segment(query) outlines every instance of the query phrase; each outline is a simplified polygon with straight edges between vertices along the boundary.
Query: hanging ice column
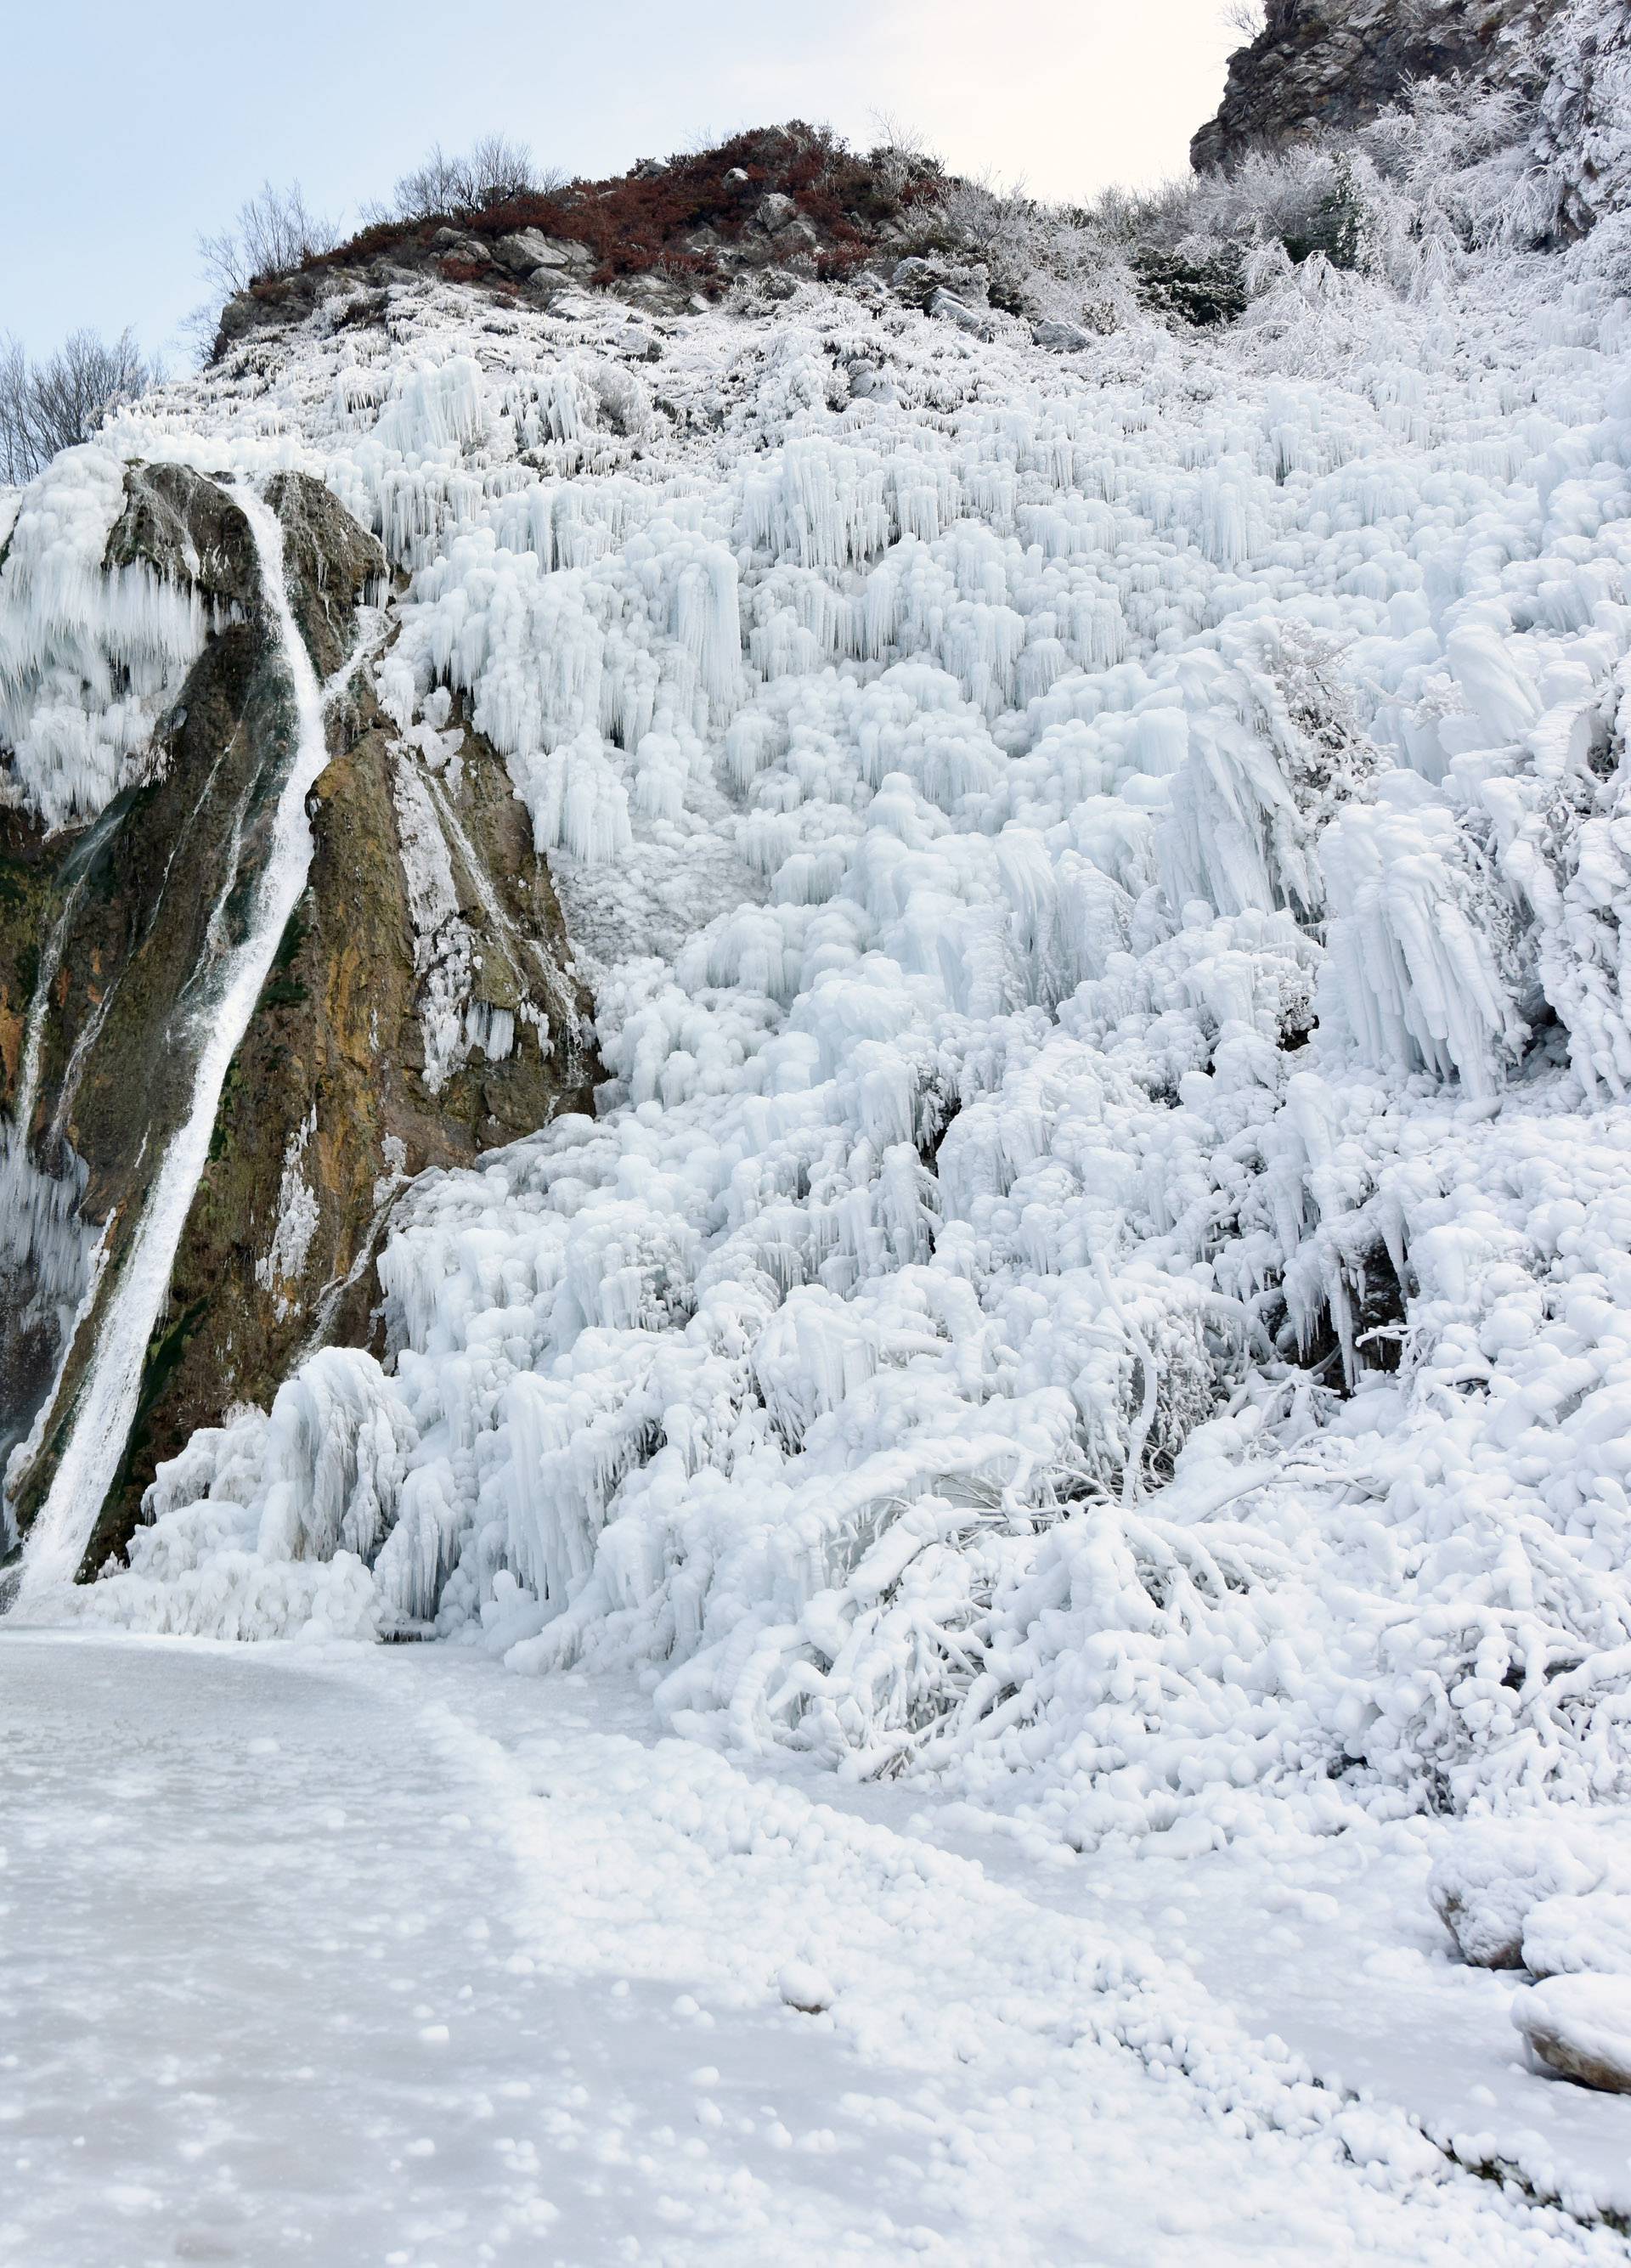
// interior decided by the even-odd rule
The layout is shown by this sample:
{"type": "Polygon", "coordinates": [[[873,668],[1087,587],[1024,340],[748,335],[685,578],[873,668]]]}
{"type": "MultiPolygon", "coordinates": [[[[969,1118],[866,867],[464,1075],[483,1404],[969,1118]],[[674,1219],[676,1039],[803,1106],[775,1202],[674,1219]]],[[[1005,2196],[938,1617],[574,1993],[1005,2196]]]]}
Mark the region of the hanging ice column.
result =
{"type": "Polygon", "coordinates": [[[321,692],[291,608],[284,579],[283,531],[270,508],[249,491],[236,492],[253,534],[267,610],[290,682],[295,724],[293,751],[277,804],[271,844],[244,940],[222,960],[211,996],[197,1013],[205,1035],[196,1070],[188,1116],[169,1145],[98,1329],[95,1347],[72,1414],[71,1428],[41,1511],[26,1538],[17,1608],[24,1611],[75,1578],[135,1418],[146,1349],[166,1294],[174,1257],[207,1155],[225,1076],[272,964],[279,940],[305,886],[313,850],[305,799],[328,763],[321,692]]]}

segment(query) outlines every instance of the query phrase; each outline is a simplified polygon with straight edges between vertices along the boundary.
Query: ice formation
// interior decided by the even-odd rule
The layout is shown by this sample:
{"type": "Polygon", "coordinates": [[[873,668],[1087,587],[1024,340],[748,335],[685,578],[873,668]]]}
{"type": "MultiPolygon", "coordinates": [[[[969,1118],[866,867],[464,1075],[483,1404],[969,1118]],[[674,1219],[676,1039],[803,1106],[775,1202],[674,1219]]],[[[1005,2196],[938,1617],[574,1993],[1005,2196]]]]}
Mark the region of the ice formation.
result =
{"type": "Polygon", "coordinates": [[[93,443],[63,453],[22,495],[0,551],[0,748],[10,750],[10,764],[0,771],[0,799],[20,803],[54,828],[96,816],[139,770],[158,717],[196,659],[216,617],[192,583],[168,583],[144,561],[106,565],[107,543],[125,502],[125,462],[112,449],[93,443]]]}
{"type": "Polygon", "coordinates": [[[502,1650],[513,1665],[638,1664],[671,1725],[720,1745],[792,1745],[860,1776],[929,1765],[1078,1845],[1161,1832],[1174,1851],[1241,1836],[1273,1808],[1480,1810],[1624,1792],[1631,1643],[1631,306],[1592,248],[1578,256],[1494,252],[1410,278],[1267,261],[1237,325],[1181,338],[1149,320],[1059,355],[998,314],[979,328],[810,281],[785,304],[662,320],[660,390],[609,299],[473,314],[456,288],[396,285],[386,331],[313,321],[267,376],[226,370],[123,415],[108,448],[321,475],[410,578],[377,681],[400,736],[396,799],[426,988],[428,1085],[473,1046],[503,1053],[506,1011],[474,1017],[436,773],[451,695],[504,755],[597,999],[600,1107],[402,1197],[379,1259],[387,1356],[319,1351],[261,1412],[200,1435],[156,1483],[129,1565],[85,1594],[85,1611],[159,1629],[424,1629],[502,1650]]]}

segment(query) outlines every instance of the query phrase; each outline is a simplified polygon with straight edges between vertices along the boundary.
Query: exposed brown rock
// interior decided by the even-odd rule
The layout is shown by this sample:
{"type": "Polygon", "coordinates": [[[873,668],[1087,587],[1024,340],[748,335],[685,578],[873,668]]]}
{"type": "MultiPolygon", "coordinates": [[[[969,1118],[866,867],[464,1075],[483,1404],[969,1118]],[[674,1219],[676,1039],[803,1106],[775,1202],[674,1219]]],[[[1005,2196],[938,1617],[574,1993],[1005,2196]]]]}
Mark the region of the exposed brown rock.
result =
{"type": "MultiPolygon", "coordinates": [[[[314,791],[312,877],[226,1084],[208,1165],[180,1248],[124,1471],[105,1506],[85,1560],[90,1572],[128,1542],[156,1462],[176,1453],[196,1425],[217,1423],[233,1403],[265,1401],[310,1343],[370,1344],[379,1292],[373,1263],[396,1189],[424,1167],[459,1166],[567,1110],[592,1108],[594,1067],[580,1032],[557,1028],[547,1056],[532,1027],[520,1024],[514,1053],[498,1064],[474,1057],[435,1094],[424,1086],[412,937],[391,785],[394,739],[370,703],[352,716],[350,741],[314,791]],[[296,1174],[315,1208],[310,1240],[296,1267],[275,1245],[285,1170],[296,1174]]],[[[515,930],[564,961],[566,939],[557,902],[503,766],[486,743],[468,735],[457,802],[459,821],[515,930]]],[[[461,912],[495,965],[485,989],[517,998],[541,987],[512,971],[472,880],[454,856],[461,912]]],[[[589,1001],[572,986],[575,1008],[587,1020],[589,1001]]]]}
{"type": "MultiPolygon", "coordinates": [[[[394,1194],[424,1166],[456,1166],[593,1099],[588,1000],[572,976],[559,905],[501,761],[479,736],[465,733],[459,757],[425,792],[449,852],[471,1002],[514,1017],[515,1046],[498,1062],[471,1048],[440,1082],[426,1077],[412,909],[403,867],[395,769],[422,760],[401,747],[359,671],[330,713],[331,762],[309,801],[314,850],[309,880],[224,1087],[208,1165],[196,1194],[148,1356],[137,1420],[85,1562],[89,1573],[129,1537],[155,1464],[239,1402],[265,1399],[306,1346],[325,1338],[365,1343],[377,1297],[373,1262],[394,1194]]],[[[133,468],[109,562],[142,558],[200,586],[230,620],[210,638],[144,778],[77,841],[47,843],[12,814],[0,833],[0,1056],[10,1100],[43,934],[70,905],[48,1017],[32,1153],[77,1190],[82,1216],[108,1225],[109,1286],[166,1145],[187,1108],[196,1049],[196,972],[242,919],[258,869],[289,722],[286,688],[263,622],[249,529],[228,490],[177,466],[133,468]]],[[[359,606],[384,591],[380,549],[319,483],[292,473],[268,485],[282,525],[293,612],[322,678],[334,680],[354,646],[359,606]]],[[[48,1391],[52,1410],[14,1506],[25,1528],[42,1498],[100,1317],[100,1300],[60,1367],[52,1334],[0,1326],[0,1414],[15,1435],[48,1391]]]]}

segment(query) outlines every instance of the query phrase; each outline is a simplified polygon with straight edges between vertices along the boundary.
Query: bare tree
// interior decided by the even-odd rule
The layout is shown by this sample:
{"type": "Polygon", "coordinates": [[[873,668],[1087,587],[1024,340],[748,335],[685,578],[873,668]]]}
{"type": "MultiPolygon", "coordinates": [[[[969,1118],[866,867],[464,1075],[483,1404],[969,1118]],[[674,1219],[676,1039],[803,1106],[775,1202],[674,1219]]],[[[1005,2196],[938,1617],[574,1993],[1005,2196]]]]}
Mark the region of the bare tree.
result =
{"type": "Polygon", "coordinates": [[[382,217],[417,221],[439,215],[471,216],[514,196],[533,194],[561,186],[560,173],[539,174],[528,147],[497,133],[482,136],[466,155],[450,155],[436,144],[423,162],[395,182],[391,209],[382,217]]]}
{"type": "Polygon", "coordinates": [[[0,482],[14,486],[31,477],[33,468],[32,450],[27,440],[28,371],[21,343],[10,337],[0,340],[0,482]]]}
{"type": "Polygon", "coordinates": [[[898,110],[886,107],[875,107],[868,114],[876,147],[909,163],[917,163],[928,158],[930,154],[926,136],[920,127],[906,119],[898,110]]]}
{"type": "Polygon", "coordinates": [[[146,392],[163,374],[144,354],[129,328],[110,343],[89,330],[77,331],[46,362],[33,364],[14,339],[0,342],[0,478],[14,483],[32,478],[61,450],[90,439],[114,408],[146,392]]]}
{"type": "Polygon", "coordinates": [[[341,236],[336,224],[309,210],[299,180],[280,190],[269,180],[240,206],[233,225],[213,235],[201,235],[197,245],[208,275],[225,297],[232,297],[257,280],[289,274],[311,258],[334,249],[341,236]]]}
{"type": "Polygon", "coordinates": [[[1222,21],[1229,27],[1241,33],[1249,42],[1256,40],[1266,29],[1266,11],[1264,0],[1226,0],[1221,13],[1222,21]]]}

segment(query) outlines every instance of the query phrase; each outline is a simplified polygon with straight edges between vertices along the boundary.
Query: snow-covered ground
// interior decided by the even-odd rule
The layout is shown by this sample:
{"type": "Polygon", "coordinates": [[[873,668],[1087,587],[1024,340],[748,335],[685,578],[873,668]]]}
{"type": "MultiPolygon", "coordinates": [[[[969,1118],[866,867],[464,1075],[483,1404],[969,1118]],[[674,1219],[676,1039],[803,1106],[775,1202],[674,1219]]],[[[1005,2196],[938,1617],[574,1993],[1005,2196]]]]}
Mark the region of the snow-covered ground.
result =
{"type": "MultiPolygon", "coordinates": [[[[1250,1874],[1094,1862],[1016,1867],[1011,1849],[960,1852],[956,1824],[904,1797],[734,1763],[658,1734],[645,1697],[616,1679],[515,1680],[455,1649],[265,1648],[12,1630],[0,1640],[0,2258],[26,2268],[167,2268],[176,2261],[461,2268],[483,2262],[1103,2264],[1345,2260],[1559,2264],[1623,2260],[1624,2244],[1449,2164],[1407,2116],[1431,2065],[1455,2086],[1487,2085],[1503,2115],[1548,2129],[1546,2094],[1578,2106],[1577,2091],[1511,2078],[1511,2028],[1464,2010],[1419,1953],[1420,1977],[1362,1960],[1363,1904],[1339,1928],[1294,1868],[1259,1911],[1250,1874]],[[1394,2035],[1360,2073],[1369,2099],[1314,2084],[1388,2011],[1394,2035]]],[[[1567,2118],[1576,2172],[1626,2181],[1624,2112],[1617,2133],[1567,2118]]]]}

